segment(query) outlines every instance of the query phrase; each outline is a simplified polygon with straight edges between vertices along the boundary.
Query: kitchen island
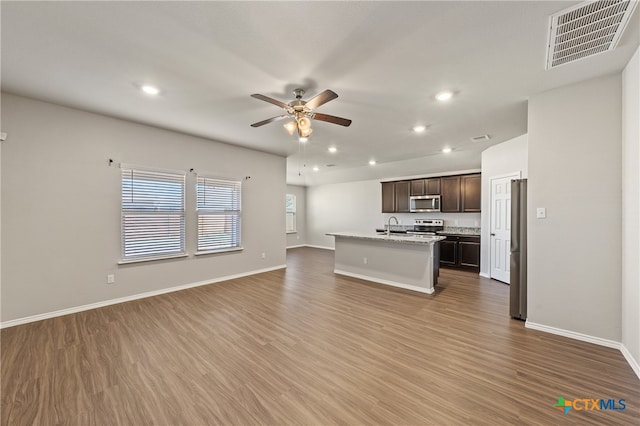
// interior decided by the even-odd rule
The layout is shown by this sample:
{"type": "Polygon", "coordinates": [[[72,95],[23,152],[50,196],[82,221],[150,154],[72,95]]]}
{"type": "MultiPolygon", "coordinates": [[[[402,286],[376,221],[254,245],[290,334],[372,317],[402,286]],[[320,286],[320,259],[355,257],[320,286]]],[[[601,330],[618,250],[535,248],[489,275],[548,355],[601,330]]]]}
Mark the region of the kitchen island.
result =
{"type": "Polygon", "coordinates": [[[439,236],[405,235],[397,234],[383,234],[348,232],[327,233],[335,238],[335,254],[334,273],[353,277],[402,288],[429,294],[434,293],[434,286],[437,281],[438,253],[438,247],[437,242],[446,238],[439,236]]]}

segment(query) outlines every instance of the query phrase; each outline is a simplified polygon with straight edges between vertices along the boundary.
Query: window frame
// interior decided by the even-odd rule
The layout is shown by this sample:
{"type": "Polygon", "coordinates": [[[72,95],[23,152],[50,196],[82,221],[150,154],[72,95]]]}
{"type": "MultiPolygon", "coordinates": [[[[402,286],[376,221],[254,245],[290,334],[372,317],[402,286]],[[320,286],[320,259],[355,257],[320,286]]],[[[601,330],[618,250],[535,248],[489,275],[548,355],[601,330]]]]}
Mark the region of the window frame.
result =
{"type": "Polygon", "coordinates": [[[297,233],[297,197],[293,194],[287,193],[285,197],[285,228],[286,234],[293,234],[297,233]],[[292,218],[293,227],[290,229],[288,226],[288,218],[290,214],[292,218]],[[292,199],[292,208],[289,208],[289,199],[292,199]]]}
{"type": "Polygon", "coordinates": [[[195,255],[203,255],[230,252],[239,251],[243,251],[242,240],[242,179],[223,177],[207,174],[196,174],[195,193],[196,227],[196,250],[195,255]],[[208,216],[230,216],[235,217],[231,226],[237,228],[230,232],[235,235],[236,240],[234,244],[217,248],[213,248],[201,247],[201,228],[202,222],[201,217],[208,216]],[[200,206],[207,201],[200,199],[201,193],[199,189],[202,180],[204,184],[220,183],[224,184],[233,189],[232,198],[229,202],[233,206],[237,206],[237,208],[227,209],[213,209],[200,206]]]}
{"type": "MultiPolygon", "coordinates": [[[[162,169],[128,164],[120,164],[120,220],[121,226],[120,259],[117,264],[124,264],[169,259],[188,256],[186,248],[186,172],[162,169]],[[127,255],[127,222],[137,216],[154,216],[178,219],[179,241],[179,249],[151,254],[127,255]],[[136,180],[134,175],[138,173],[138,179],[152,181],[151,177],[156,174],[157,181],[166,183],[173,182],[179,184],[181,194],[178,199],[180,203],[179,208],[160,208],[156,207],[152,210],[148,208],[127,208],[125,181],[127,173],[132,181],[136,180]]],[[[166,197],[166,191],[161,191],[165,194],[157,193],[159,202],[169,204],[176,201],[175,195],[170,201],[166,197]],[[161,195],[165,195],[164,200],[161,195]]],[[[139,193],[140,203],[145,205],[145,197],[150,194],[139,193]]],[[[135,195],[133,182],[128,194],[132,199],[135,195]]],[[[172,228],[167,228],[167,234],[171,234],[172,228]]],[[[149,236],[154,235],[149,230],[149,236]]],[[[153,220],[147,224],[152,224],[153,220]]],[[[175,224],[173,231],[175,233],[175,224]]]]}

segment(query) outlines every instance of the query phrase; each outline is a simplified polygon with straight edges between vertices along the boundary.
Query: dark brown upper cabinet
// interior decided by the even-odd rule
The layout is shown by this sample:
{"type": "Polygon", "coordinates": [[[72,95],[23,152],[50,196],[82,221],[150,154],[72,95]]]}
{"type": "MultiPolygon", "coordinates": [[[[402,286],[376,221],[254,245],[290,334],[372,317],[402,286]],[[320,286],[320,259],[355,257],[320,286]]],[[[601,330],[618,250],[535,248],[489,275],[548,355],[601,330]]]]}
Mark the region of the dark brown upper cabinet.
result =
{"type": "Polygon", "coordinates": [[[461,212],[461,176],[449,176],[441,178],[441,212],[461,212]]]}
{"type": "Polygon", "coordinates": [[[481,174],[474,174],[472,175],[465,175],[461,176],[461,188],[462,210],[464,212],[481,212],[481,174]]]}
{"type": "Polygon", "coordinates": [[[441,195],[441,212],[447,213],[464,212],[481,212],[481,174],[474,174],[415,179],[410,181],[402,181],[382,182],[382,213],[409,213],[409,200],[411,196],[436,195],[441,195]]]}
{"type": "Polygon", "coordinates": [[[382,182],[382,213],[395,213],[395,182],[382,182]]]}
{"type": "Polygon", "coordinates": [[[410,195],[413,196],[420,196],[425,195],[425,179],[416,179],[418,180],[413,180],[411,181],[410,190],[410,195]]]}
{"type": "Polygon", "coordinates": [[[423,179],[411,180],[410,196],[434,195],[440,195],[440,178],[427,178],[423,179]]]}
{"type": "Polygon", "coordinates": [[[382,213],[409,213],[409,207],[410,181],[397,181],[395,182],[382,182],[382,213]]]}
{"type": "Polygon", "coordinates": [[[400,213],[408,213],[410,210],[409,200],[410,186],[410,181],[400,181],[395,183],[395,198],[396,208],[395,212],[400,213]]]}
{"type": "Polygon", "coordinates": [[[441,193],[441,178],[428,178],[430,179],[425,179],[425,188],[426,192],[425,195],[440,195],[441,193]]]}

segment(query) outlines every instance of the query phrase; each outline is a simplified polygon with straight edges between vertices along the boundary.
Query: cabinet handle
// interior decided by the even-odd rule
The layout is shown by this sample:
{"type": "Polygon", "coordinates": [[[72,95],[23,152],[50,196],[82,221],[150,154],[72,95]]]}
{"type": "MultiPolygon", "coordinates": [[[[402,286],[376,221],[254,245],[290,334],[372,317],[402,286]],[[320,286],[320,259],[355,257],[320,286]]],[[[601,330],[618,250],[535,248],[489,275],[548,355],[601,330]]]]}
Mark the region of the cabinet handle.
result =
{"type": "Polygon", "coordinates": [[[495,233],[491,233],[490,236],[495,236],[495,233]]]}

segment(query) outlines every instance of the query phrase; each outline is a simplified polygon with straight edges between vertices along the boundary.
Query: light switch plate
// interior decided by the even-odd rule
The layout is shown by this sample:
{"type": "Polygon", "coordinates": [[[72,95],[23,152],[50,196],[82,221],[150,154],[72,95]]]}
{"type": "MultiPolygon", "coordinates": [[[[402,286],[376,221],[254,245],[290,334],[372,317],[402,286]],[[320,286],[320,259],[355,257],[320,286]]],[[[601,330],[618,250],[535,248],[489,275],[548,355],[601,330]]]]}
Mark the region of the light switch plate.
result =
{"type": "Polygon", "coordinates": [[[546,208],[542,207],[538,207],[540,208],[537,208],[537,212],[536,217],[540,219],[542,218],[546,218],[546,208]]]}

